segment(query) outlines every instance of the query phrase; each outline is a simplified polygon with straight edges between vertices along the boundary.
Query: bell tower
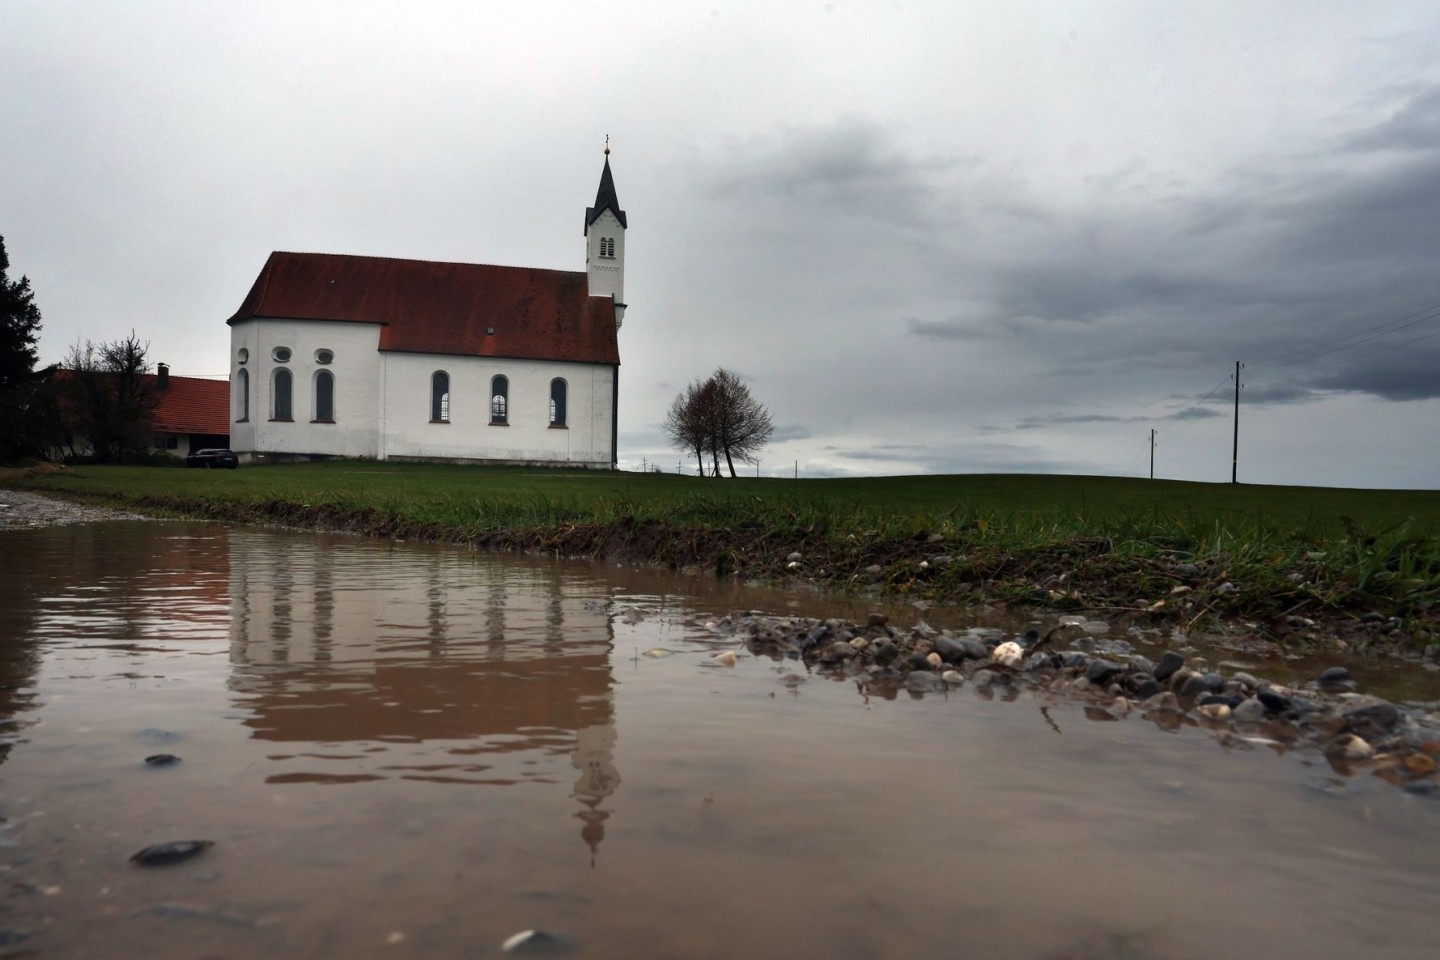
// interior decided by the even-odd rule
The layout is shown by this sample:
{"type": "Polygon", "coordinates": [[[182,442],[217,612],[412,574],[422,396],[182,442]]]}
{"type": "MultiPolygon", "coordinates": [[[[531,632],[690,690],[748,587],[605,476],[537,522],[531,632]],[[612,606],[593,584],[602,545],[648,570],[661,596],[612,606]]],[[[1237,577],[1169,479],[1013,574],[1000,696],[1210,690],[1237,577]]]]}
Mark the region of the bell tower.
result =
{"type": "Polygon", "coordinates": [[[617,329],[622,325],[625,308],[623,291],[624,281],[625,234],[627,226],[626,214],[619,206],[609,161],[610,149],[606,136],[605,159],[595,203],[586,209],[585,232],[587,251],[586,264],[589,296],[613,296],[617,329]]]}

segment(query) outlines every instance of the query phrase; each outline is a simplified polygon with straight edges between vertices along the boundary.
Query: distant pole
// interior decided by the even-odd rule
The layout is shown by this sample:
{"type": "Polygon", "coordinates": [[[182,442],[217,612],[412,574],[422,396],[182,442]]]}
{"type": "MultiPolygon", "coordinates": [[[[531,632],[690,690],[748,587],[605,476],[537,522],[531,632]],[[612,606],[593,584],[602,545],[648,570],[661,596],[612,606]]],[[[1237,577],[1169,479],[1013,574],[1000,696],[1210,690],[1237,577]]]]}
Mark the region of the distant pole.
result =
{"type": "Polygon", "coordinates": [[[1236,368],[1234,377],[1235,383],[1234,414],[1234,421],[1232,455],[1232,484],[1238,484],[1238,427],[1240,391],[1241,387],[1240,374],[1242,367],[1241,361],[1236,361],[1236,368]]]}
{"type": "Polygon", "coordinates": [[[1156,432],[1154,428],[1150,428],[1150,479],[1154,480],[1154,465],[1155,443],[1155,436],[1156,432]]]}
{"type": "Polygon", "coordinates": [[[796,459],[794,469],[794,476],[798,481],[798,461],[796,459]]]}
{"type": "Polygon", "coordinates": [[[756,477],[759,478],[760,474],[760,461],[757,457],[756,464],[756,477]]]}

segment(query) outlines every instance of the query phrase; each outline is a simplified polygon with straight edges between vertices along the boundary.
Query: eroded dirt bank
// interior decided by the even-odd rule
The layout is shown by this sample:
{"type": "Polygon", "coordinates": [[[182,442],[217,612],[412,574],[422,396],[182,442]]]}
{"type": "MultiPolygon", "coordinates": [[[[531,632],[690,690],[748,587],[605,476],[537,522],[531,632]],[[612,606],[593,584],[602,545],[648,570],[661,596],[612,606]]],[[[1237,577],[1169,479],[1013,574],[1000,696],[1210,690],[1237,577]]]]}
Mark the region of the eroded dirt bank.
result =
{"type": "Polygon", "coordinates": [[[460,527],[404,522],[373,508],[351,509],[278,500],[247,503],[152,495],[106,506],[81,505],[27,492],[4,490],[0,502],[11,499],[24,523],[64,522],[133,516],[127,509],[236,523],[331,531],[617,563],[651,564],[689,573],[972,607],[982,606],[1123,618],[1216,640],[1260,654],[1282,654],[1293,647],[1440,661],[1440,606],[1427,601],[1382,604],[1357,595],[1340,601],[1319,599],[1306,577],[1320,578],[1319,569],[1291,571],[1294,594],[1248,584],[1217,561],[1158,555],[1147,557],[1120,555],[1105,538],[1078,538],[1045,550],[980,549],[927,532],[903,538],[833,538],[821,532],[774,531],[756,524],[727,529],[679,526],[652,520],[531,527],[460,527]]]}

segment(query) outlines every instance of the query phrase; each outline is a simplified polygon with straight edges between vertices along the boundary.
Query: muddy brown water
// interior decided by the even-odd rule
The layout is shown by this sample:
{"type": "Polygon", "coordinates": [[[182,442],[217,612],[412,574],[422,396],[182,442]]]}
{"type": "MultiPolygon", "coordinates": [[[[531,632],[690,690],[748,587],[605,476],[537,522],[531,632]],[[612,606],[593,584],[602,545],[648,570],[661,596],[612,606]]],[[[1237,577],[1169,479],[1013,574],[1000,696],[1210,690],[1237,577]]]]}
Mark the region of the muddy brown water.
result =
{"type": "MultiPolygon", "coordinates": [[[[508,935],[535,926],[563,935],[576,958],[1434,956],[1440,928],[1440,802],[1411,796],[1367,775],[1340,776],[1319,755],[1224,747],[1218,735],[1192,726],[1166,732],[1138,718],[1094,723],[1079,704],[1025,694],[1010,703],[973,692],[866,700],[853,684],[807,676],[799,663],[742,656],[734,669],[709,665],[721,643],[702,625],[732,607],[862,616],[871,606],[611,569],[343,538],[191,524],[116,523],[0,532],[0,875],[0,952],[62,957],[494,957],[508,935]],[[215,846],[179,865],[145,868],[127,861],[141,846],[173,839],[213,839],[215,846]],[[150,768],[145,756],[177,754],[180,764],[150,768]]],[[[1309,664],[1256,664],[1261,674],[1308,671],[1309,664]]]]}

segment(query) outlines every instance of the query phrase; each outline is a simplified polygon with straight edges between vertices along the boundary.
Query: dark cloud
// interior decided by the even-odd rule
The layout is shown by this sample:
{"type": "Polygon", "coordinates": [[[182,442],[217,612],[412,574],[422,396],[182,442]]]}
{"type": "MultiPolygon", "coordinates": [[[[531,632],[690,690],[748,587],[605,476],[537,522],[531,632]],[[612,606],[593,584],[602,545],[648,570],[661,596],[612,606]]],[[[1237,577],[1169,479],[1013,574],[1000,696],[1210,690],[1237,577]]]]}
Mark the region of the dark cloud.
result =
{"type": "Polygon", "coordinates": [[[907,317],[902,320],[909,336],[939,340],[976,340],[993,338],[995,334],[994,328],[974,326],[957,319],[938,321],[928,321],[913,317],[907,317]]]}
{"type": "Polygon", "coordinates": [[[1211,408],[1191,406],[1164,416],[1163,419],[1174,421],[1190,421],[1220,417],[1224,415],[1221,411],[1211,408]]]}
{"type": "Polygon", "coordinates": [[[1345,145],[1348,149],[1359,152],[1392,151],[1427,151],[1440,150],[1440,85],[1430,85],[1417,90],[1387,118],[1353,135],[1345,145]]]}
{"type": "Polygon", "coordinates": [[[779,204],[792,208],[792,213],[824,211],[830,217],[858,217],[908,229],[929,228],[936,218],[937,178],[965,163],[954,157],[916,157],[899,146],[895,136],[880,123],[866,116],[850,115],[824,126],[792,127],[733,146],[729,161],[714,173],[710,188],[713,196],[729,202],[779,204]]]}

